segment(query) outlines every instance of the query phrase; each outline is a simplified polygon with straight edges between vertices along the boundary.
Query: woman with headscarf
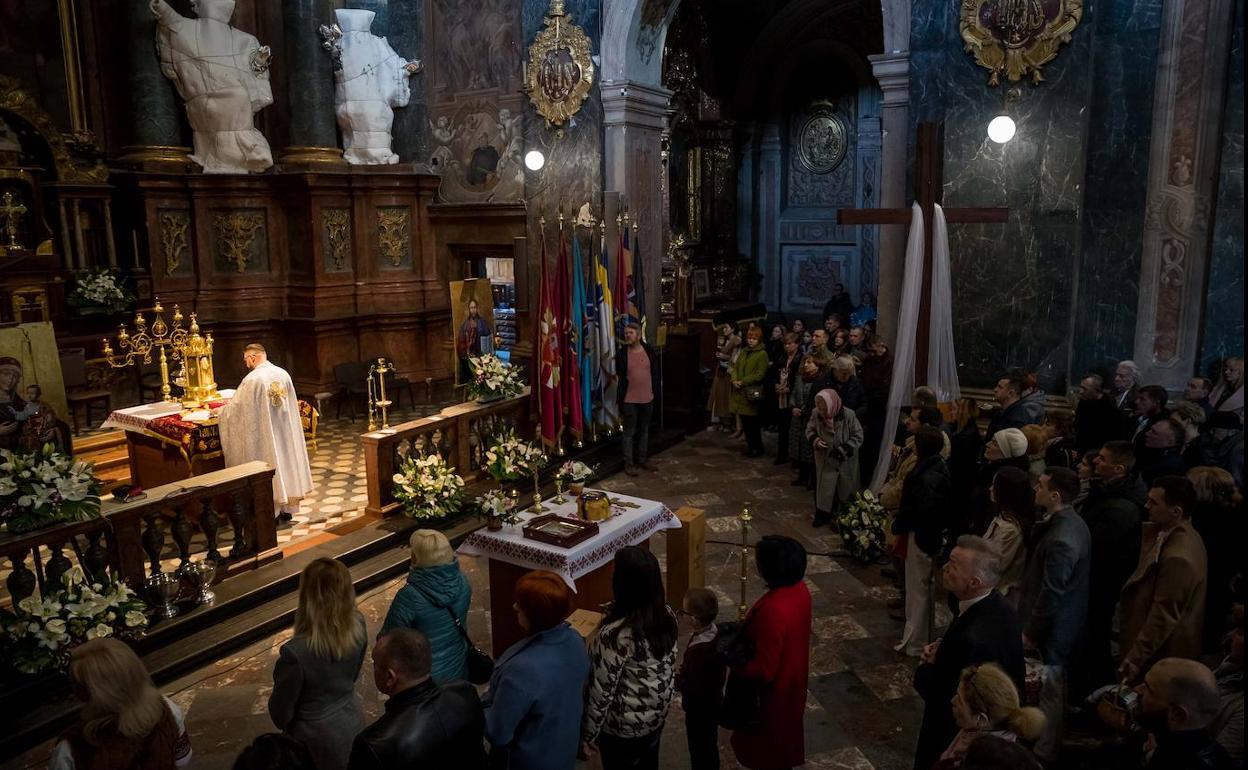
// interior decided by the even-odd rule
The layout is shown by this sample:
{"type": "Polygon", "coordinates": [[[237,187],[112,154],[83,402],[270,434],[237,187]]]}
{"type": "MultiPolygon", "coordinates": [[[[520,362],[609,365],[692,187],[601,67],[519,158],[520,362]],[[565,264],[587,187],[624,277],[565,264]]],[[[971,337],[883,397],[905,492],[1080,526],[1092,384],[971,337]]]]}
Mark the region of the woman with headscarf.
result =
{"type": "Polygon", "coordinates": [[[818,392],[815,397],[815,408],[806,427],[806,435],[813,445],[816,470],[816,509],[813,525],[817,527],[829,523],[834,510],[859,490],[859,468],[855,454],[863,442],[863,430],[854,412],[843,408],[840,394],[829,388],[818,392]]]}

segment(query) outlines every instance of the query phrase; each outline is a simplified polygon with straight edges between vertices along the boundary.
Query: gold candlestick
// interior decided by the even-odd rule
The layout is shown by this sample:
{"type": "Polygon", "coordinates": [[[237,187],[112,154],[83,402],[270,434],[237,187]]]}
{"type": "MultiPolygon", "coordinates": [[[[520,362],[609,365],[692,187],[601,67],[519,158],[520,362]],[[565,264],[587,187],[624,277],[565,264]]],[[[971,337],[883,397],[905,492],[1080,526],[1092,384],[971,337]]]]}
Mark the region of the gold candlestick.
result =
{"type": "Polygon", "coordinates": [[[542,504],[542,497],[540,491],[539,472],[535,469],[533,475],[534,490],[532,511],[536,513],[541,513],[547,510],[542,504]]]}
{"type": "Polygon", "coordinates": [[[172,397],[169,375],[169,360],[181,361],[188,334],[181,326],[182,316],[179,307],[174,305],[173,326],[169,327],[163,319],[164,309],[157,298],[153,310],[153,322],[149,331],[147,320],[141,312],[136,312],[134,321],[135,331],[132,335],[126,329],[125,323],[119,326],[118,339],[118,349],[125,352],[124,358],[114,358],[114,350],[106,337],[103,341],[103,355],[112,368],[122,368],[138,361],[151,365],[153,348],[159,351],[162,400],[175,403],[179,400],[172,397]],[[171,355],[167,355],[166,348],[171,349],[171,355]]]}
{"type": "Polygon", "coordinates": [[[743,506],[739,519],[742,527],[740,565],[740,601],[738,609],[739,620],[744,620],[748,608],[746,600],[748,578],[749,530],[752,519],[748,506],[743,506]]]}
{"type": "Polygon", "coordinates": [[[376,363],[371,366],[369,376],[370,386],[375,373],[377,380],[377,397],[375,404],[381,411],[381,433],[391,433],[395,431],[388,425],[388,407],[393,403],[386,397],[385,386],[385,374],[395,372],[395,365],[387,363],[385,357],[379,357],[376,363]]]}
{"type": "Polygon", "coordinates": [[[563,480],[561,476],[556,476],[555,481],[557,494],[553,501],[556,505],[561,505],[568,501],[563,496],[563,480]]]}

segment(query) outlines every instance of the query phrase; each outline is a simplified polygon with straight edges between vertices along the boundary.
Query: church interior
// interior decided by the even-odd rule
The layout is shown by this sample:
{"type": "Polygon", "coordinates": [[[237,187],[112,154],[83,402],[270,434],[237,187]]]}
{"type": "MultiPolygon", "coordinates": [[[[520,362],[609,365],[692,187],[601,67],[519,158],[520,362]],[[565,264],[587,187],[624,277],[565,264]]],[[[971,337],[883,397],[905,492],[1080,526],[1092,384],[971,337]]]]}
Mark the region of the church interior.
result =
{"type": "Polygon", "coordinates": [[[1243,767],[1244,0],[43,0],[0,3],[0,714],[0,768],[388,768],[392,767],[869,769],[1243,767]]]}

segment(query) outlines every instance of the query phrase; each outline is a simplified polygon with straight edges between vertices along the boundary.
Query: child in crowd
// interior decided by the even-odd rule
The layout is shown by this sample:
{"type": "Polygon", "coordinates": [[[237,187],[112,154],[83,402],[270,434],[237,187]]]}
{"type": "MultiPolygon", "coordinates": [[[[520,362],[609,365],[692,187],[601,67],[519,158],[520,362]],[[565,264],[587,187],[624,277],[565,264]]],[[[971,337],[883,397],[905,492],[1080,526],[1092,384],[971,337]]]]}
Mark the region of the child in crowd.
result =
{"type": "Polygon", "coordinates": [[[684,613],[693,619],[694,629],[677,676],[677,687],[682,699],[692,770],[719,770],[718,732],[718,712],[723,695],[726,667],[716,654],[718,600],[714,592],[706,588],[691,588],[684,598],[684,613]]]}

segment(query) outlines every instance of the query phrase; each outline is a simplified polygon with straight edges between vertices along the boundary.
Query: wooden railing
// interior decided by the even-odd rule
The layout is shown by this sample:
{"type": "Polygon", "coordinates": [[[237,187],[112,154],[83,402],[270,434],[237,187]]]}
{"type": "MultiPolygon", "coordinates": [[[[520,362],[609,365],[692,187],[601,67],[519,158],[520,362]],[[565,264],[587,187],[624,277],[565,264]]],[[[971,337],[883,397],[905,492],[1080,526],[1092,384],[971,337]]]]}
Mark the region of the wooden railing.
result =
{"type": "Polygon", "coordinates": [[[52,527],[23,534],[0,536],[0,558],[12,568],[4,584],[13,605],[38,590],[57,586],[62,576],[77,563],[89,576],[108,574],[121,578],[141,594],[147,577],[185,565],[199,552],[219,564],[217,582],[230,574],[255,565],[277,547],[272,486],[273,468],[262,462],[253,462],[147,490],[146,498],[128,503],[105,500],[100,518],[52,527]]]}
{"type": "Polygon", "coordinates": [[[391,427],[391,432],[370,432],[361,436],[365,454],[368,500],[366,513],[376,516],[391,515],[401,506],[393,497],[393,476],[406,457],[433,454],[441,455],[470,485],[484,476],[484,454],[494,434],[511,427],[524,436],[529,430],[529,387],[522,394],[513,398],[485,403],[464,403],[445,408],[440,413],[391,427]]]}

